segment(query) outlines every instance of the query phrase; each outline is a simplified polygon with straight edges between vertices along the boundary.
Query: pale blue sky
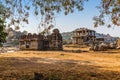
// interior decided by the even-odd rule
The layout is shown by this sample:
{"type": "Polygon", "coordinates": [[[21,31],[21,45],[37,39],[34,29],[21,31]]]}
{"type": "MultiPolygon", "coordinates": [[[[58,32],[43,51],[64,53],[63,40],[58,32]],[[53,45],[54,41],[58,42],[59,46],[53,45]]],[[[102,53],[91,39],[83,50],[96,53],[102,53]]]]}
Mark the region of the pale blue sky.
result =
{"type": "MultiPolygon", "coordinates": [[[[99,14],[98,9],[95,7],[99,5],[101,0],[89,0],[89,2],[86,2],[84,5],[84,10],[82,12],[78,12],[76,9],[75,12],[66,16],[62,13],[61,14],[57,14],[55,17],[56,17],[56,27],[54,28],[58,28],[60,31],[61,32],[67,32],[75,30],[77,28],[83,27],[87,28],[92,29],[99,33],[109,34],[113,36],[117,36],[120,37],[120,27],[116,27],[108,28],[105,26],[100,26],[96,28],[93,27],[93,21],[92,19],[94,16],[99,14]]],[[[20,31],[27,30],[29,32],[33,33],[37,33],[38,25],[41,19],[41,16],[37,17],[34,17],[34,15],[31,15],[29,19],[29,25],[27,25],[19,30],[22,30],[20,31]]]]}

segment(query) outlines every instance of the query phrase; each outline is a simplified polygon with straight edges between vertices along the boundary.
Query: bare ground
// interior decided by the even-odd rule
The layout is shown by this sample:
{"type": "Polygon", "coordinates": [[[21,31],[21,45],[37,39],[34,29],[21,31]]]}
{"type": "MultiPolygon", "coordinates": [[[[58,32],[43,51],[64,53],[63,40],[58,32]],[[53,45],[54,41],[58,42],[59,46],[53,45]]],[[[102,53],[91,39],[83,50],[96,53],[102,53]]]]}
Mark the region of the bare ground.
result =
{"type": "Polygon", "coordinates": [[[34,80],[34,72],[36,72],[41,73],[44,77],[44,78],[40,80],[120,80],[120,50],[111,50],[102,52],[98,52],[88,51],[88,48],[65,48],[65,51],[19,51],[15,52],[7,53],[0,54],[0,80],[34,80]],[[71,50],[84,50],[79,53],[71,52],[71,50]]]}

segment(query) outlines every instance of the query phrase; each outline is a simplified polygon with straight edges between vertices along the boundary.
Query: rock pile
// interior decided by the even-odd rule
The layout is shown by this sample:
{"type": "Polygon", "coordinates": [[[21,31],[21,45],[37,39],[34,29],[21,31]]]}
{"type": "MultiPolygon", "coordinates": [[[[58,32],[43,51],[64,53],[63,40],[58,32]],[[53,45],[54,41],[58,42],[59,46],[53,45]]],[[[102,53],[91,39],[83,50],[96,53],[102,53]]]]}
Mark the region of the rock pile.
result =
{"type": "Polygon", "coordinates": [[[19,49],[20,48],[15,48],[17,47],[13,48],[3,47],[0,48],[0,53],[5,53],[18,51],[19,49]]]}
{"type": "Polygon", "coordinates": [[[91,46],[90,49],[90,50],[97,51],[105,51],[109,49],[116,49],[117,47],[116,43],[114,43],[106,44],[102,42],[103,43],[98,43],[91,46]]]}

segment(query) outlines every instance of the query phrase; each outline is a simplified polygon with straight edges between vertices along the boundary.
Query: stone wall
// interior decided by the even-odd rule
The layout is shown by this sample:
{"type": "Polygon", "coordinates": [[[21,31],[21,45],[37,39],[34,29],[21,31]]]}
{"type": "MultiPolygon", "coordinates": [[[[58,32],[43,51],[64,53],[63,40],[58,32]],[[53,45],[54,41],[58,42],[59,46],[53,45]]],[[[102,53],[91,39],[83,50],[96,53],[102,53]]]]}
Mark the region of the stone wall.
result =
{"type": "Polygon", "coordinates": [[[33,35],[29,33],[28,35],[24,35],[20,37],[19,41],[19,45],[20,49],[31,49],[35,50],[33,49],[38,50],[62,50],[63,49],[62,44],[62,38],[61,34],[60,34],[58,29],[54,29],[51,35],[43,36],[45,35],[38,34],[40,35],[33,34],[33,35]]]}

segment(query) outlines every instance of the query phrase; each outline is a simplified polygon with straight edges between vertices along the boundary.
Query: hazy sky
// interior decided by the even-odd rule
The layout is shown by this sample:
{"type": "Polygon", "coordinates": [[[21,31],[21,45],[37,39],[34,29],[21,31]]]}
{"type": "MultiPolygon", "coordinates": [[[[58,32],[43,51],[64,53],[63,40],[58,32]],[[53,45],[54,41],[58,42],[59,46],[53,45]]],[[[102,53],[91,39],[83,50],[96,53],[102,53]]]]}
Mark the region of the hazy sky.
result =
{"type": "MultiPolygon", "coordinates": [[[[63,13],[59,14],[58,13],[55,17],[56,19],[55,23],[56,22],[55,28],[57,28],[61,31],[59,32],[67,32],[75,30],[76,28],[80,28],[84,27],[87,28],[92,29],[99,33],[109,34],[113,36],[117,36],[120,37],[120,27],[116,27],[108,28],[105,26],[100,26],[96,28],[94,28],[93,24],[93,20],[92,20],[94,16],[99,14],[98,9],[95,7],[99,5],[101,0],[89,0],[89,2],[86,2],[84,5],[84,10],[82,12],[78,12],[76,9],[75,12],[66,16],[63,13]]],[[[35,17],[33,16],[35,15],[31,15],[29,19],[29,25],[24,26],[26,27],[21,28],[21,31],[26,30],[29,32],[33,33],[37,33],[38,31],[37,32],[39,22],[41,21],[41,16],[35,17]]]]}

